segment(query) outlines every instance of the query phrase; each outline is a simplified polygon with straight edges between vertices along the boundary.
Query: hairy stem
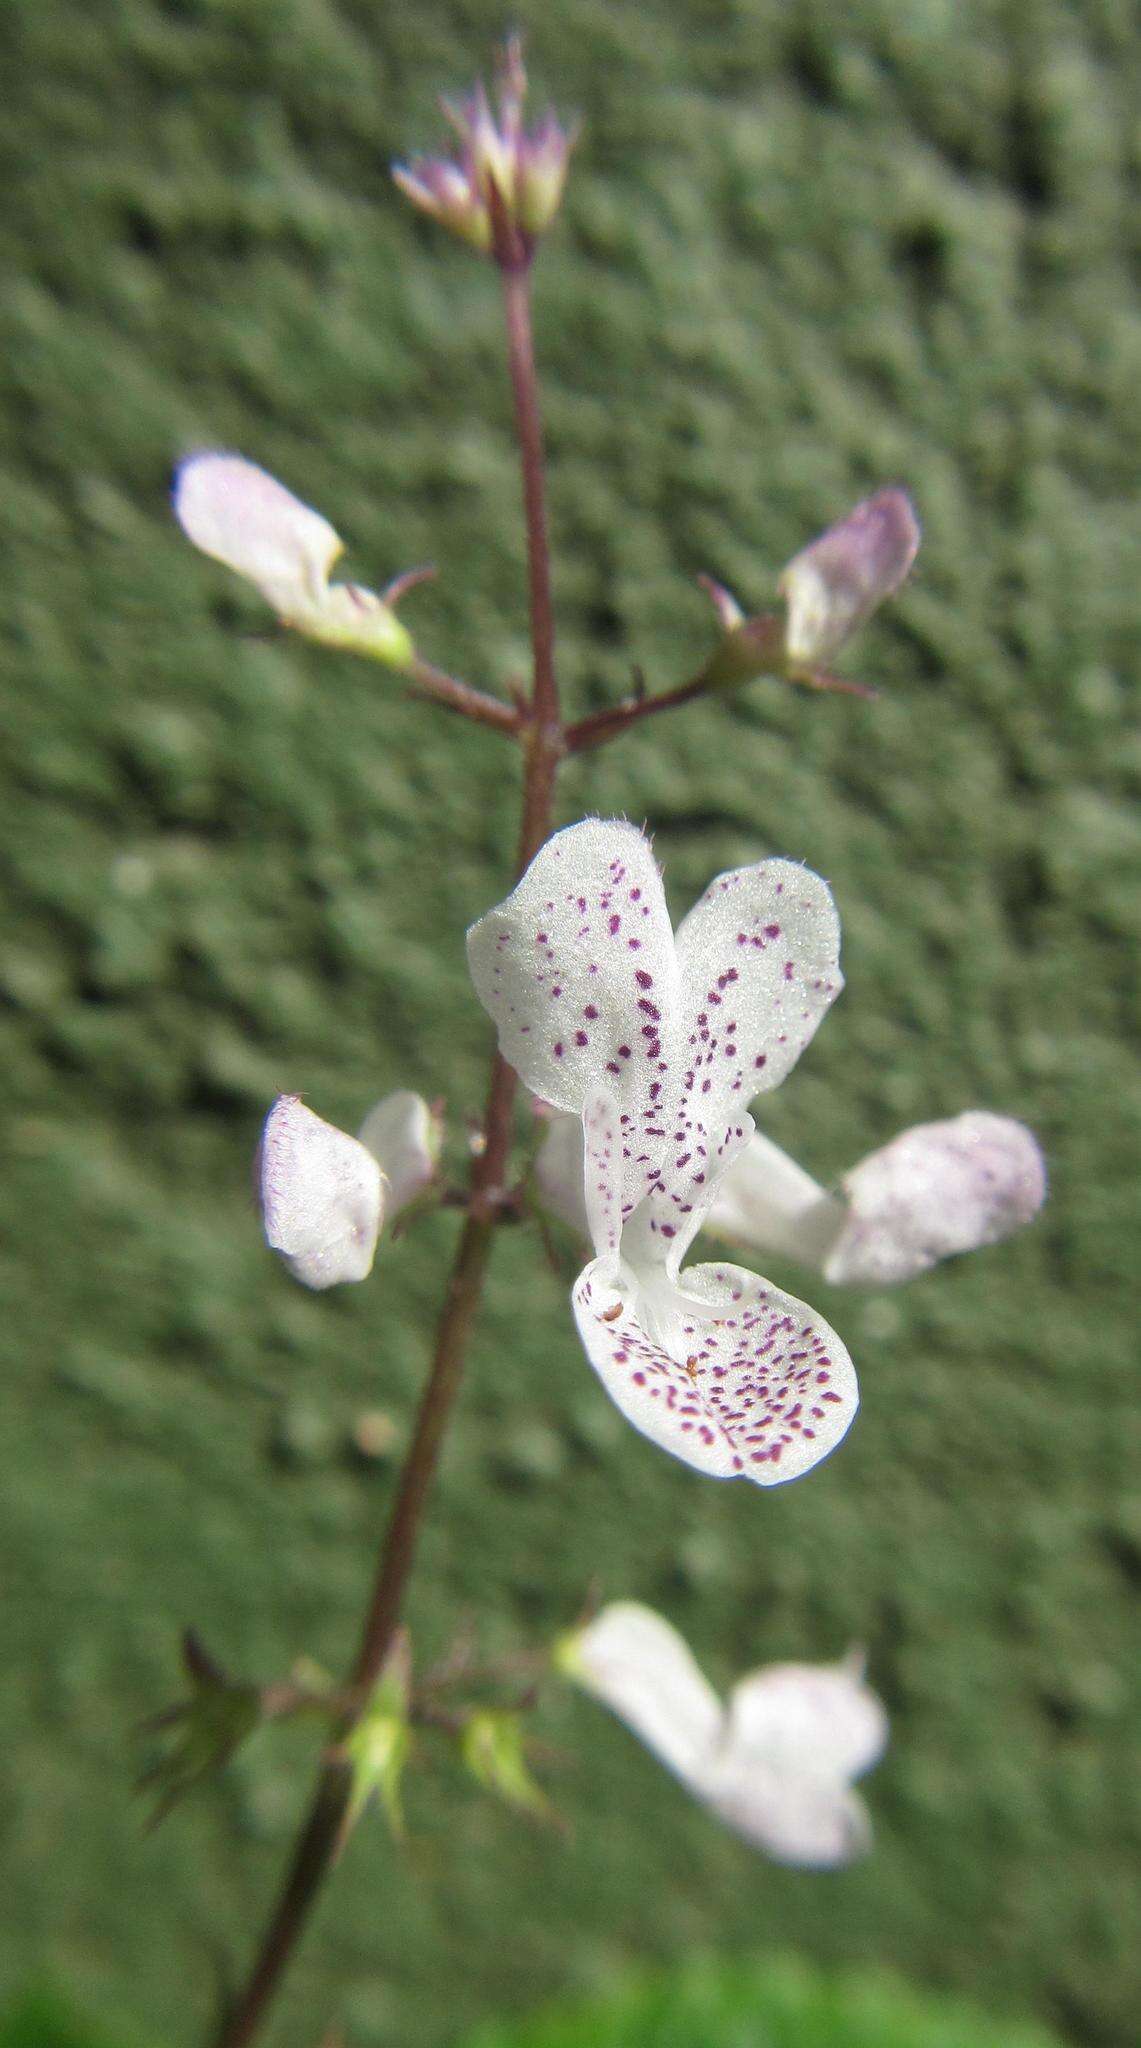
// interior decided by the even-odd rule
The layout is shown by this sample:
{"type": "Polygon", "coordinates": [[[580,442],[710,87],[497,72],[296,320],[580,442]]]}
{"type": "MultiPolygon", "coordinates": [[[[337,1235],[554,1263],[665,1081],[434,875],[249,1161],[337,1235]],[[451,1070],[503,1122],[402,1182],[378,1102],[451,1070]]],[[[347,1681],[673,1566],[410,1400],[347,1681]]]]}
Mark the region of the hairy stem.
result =
{"type": "MultiPolygon", "coordinates": [[[[467,1212],[437,1329],[433,1358],[382,1546],[377,1572],[350,1680],[352,1700],[320,1770],[317,1787],[250,1977],[215,2036],[216,2048],[244,2048],[258,2032],[347,1833],[352,1785],[342,1746],[362,1714],[392,1648],[414,1559],[421,1519],[462,1374],[467,1344],[481,1296],[510,1156],[516,1076],[497,1053],[493,1056],[481,1143],[473,1160],[467,1212]]],[[[432,694],[488,722],[519,733],[525,722],[522,814],[516,869],[522,872],[549,833],[557,768],[564,750],[555,669],[541,438],[526,267],[503,271],[510,371],[520,447],[527,540],[533,673],[532,700],[521,715],[509,706],[496,707],[495,717],[458,700],[457,691],[476,700],[479,695],[433,671],[432,694]]],[[[480,707],[494,706],[496,700],[478,699],[480,707]]],[[[427,670],[415,679],[428,686],[427,670]]]]}

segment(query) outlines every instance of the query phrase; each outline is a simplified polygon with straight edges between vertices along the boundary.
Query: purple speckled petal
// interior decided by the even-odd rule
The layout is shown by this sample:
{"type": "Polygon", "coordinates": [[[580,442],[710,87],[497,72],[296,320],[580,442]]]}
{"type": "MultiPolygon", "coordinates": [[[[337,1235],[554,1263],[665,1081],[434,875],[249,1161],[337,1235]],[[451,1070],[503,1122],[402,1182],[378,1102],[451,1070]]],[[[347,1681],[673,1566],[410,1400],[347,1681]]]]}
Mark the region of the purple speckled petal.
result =
{"type": "Polygon", "coordinates": [[[583,1157],[582,1184],[588,1230],[597,1256],[616,1260],[622,1229],[622,1140],[617,1105],[609,1092],[598,1090],[588,1096],[583,1112],[583,1157]]]}
{"type": "Polygon", "coordinates": [[[676,944],[683,989],[680,1088],[665,1181],[681,1202],[692,1199],[686,1186],[706,1187],[709,1169],[696,1149],[705,1134],[716,1145],[726,1128],[738,1123],[751,1098],[784,1080],[844,983],[839,966],[839,921],[828,886],[810,870],[784,860],[771,860],[718,876],[679,927],[676,944]]]}
{"type": "Polygon", "coordinates": [[[797,1478],[833,1450],[853,1420],[858,1400],[854,1368],[840,1339],[810,1308],[736,1265],[707,1265],[688,1268],[674,1288],[658,1273],[653,1291],[645,1291],[629,1268],[601,1258],[584,1269],[572,1297],[577,1326],[591,1363],[618,1407],[642,1433],[690,1465],[716,1478],[745,1477],[765,1486],[797,1478]]]}
{"type": "Polygon", "coordinates": [[[620,1117],[625,1158],[623,1206],[630,1209],[660,1170],[668,1133],[658,1111],[670,1080],[670,1029],[679,1009],[677,960],[661,880],[648,842],[634,827],[621,822],[588,820],[557,833],[541,849],[510,896],[468,931],[468,959],[477,995],[498,1026],[500,1050],[531,1090],[557,1108],[581,1114],[588,1095],[600,1087],[612,1095],[620,1117]]]}
{"type": "Polygon", "coordinates": [[[662,1268],[671,1286],[677,1287],[680,1265],[715,1200],[722,1178],[752,1140],[755,1129],[752,1117],[738,1106],[729,1124],[708,1135],[698,1124],[688,1133],[689,1155],[685,1166],[674,1165],[674,1184],[658,1178],[626,1221],[622,1239],[622,1258],[645,1286],[654,1287],[656,1270],[662,1268]]]}

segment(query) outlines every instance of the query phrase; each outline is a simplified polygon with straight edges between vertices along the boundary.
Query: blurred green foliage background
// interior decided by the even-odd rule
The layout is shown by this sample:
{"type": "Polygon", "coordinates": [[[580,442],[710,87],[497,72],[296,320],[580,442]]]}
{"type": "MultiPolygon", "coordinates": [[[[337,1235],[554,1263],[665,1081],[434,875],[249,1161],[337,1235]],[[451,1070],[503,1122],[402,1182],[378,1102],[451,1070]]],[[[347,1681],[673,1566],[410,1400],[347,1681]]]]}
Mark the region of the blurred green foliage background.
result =
{"type": "MultiPolygon", "coordinates": [[[[880,1963],[1103,2047],[1132,2039],[1130,1607],[1141,1571],[1141,1508],[1127,1496],[1131,1172],[1139,1091],[1124,1048],[1136,896],[1136,733],[1125,718],[1139,349],[1127,264],[1129,10],[1124,0],[643,0],[518,6],[538,86],[587,117],[564,220],[537,271],[563,678],[573,708],[613,702],[637,661],[655,687],[686,675],[710,636],[694,573],[707,568],[758,608],[790,553],[873,485],[905,479],[926,525],[918,574],[860,641],[852,666],[884,689],[875,706],[754,686],[733,701],[680,714],[567,772],[560,816],[625,813],[650,825],[679,912],[719,868],[779,850],[830,876],[844,917],[848,991],[764,1121],[826,1180],[905,1124],[978,1105],[1024,1116],[1048,1148],[1053,1196],[1027,1236],[883,1298],[813,1291],[857,1357],[865,1407],[842,1452],[801,1484],[769,1493],[703,1482],[628,1431],[588,1373],[556,1279],[525,1232],[506,1232],[422,1548],[410,1616],[420,1656],[440,1650],[467,1609],[491,1646],[566,1625],[588,1585],[662,1605],[721,1683],[751,1664],[866,1645],[895,1739],[870,1785],[876,1853],[838,1877],[777,1871],[725,1836],[590,1702],[558,1696],[540,1717],[569,1840],[500,1811],[446,1767],[411,1783],[408,1844],[365,1826],[330,1888],[271,2035],[278,2048],[315,2043],[332,2017],[352,2048],[443,2047],[478,2020],[697,1948],[880,1963]]],[[[250,1677],[276,1676],[302,1650],[339,1668],[350,1650],[395,1465],[352,1448],[361,1415],[382,1410],[403,1440],[457,1221],[442,1215],[384,1253],[371,1286],[307,1297],[261,1247],[247,1165],[267,1098],[289,1088],[344,1125],[396,1084],[446,1096],[456,1130],[480,1102],[489,1035],[464,978],[462,931],[504,891],[517,781],[500,741],[407,701],[384,673],[274,636],[255,597],[180,541],[166,504],[171,462],[196,444],[240,447],[334,520],[365,583],[432,559],[443,573],[404,610],[430,657],[496,687],[527,661],[517,486],[494,279],[398,199],[387,162],[440,136],[434,92],[468,82],[506,22],[491,0],[9,0],[0,17],[4,69],[0,494],[4,598],[3,1240],[3,1981],[46,1969],[153,2040],[188,2045],[260,1926],[307,1787],[307,1737],[262,1737],[211,1790],[150,1836],[130,1792],[136,1722],[177,1694],[181,1626],[250,1677]]]]}

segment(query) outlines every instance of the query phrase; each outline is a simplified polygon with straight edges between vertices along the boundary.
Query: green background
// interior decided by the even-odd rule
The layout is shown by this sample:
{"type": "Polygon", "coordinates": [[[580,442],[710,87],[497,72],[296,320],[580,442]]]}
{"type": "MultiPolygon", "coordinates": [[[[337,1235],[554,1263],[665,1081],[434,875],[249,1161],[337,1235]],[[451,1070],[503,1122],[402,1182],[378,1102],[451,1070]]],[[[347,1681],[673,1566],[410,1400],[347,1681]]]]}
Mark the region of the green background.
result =
{"type": "MultiPolygon", "coordinates": [[[[1126,273],[1128,9],[1123,0],[860,0],[846,8],[762,0],[561,0],[533,12],[532,75],[586,122],[565,217],[537,271],[563,680],[576,710],[615,701],[637,661],[655,687],[684,677],[710,643],[698,569],[762,606],[787,556],[870,487],[905,479],[926,527],[919,571],[849,663],[884,690],[875,706],[754,685],[732,702],[684,711],[566,773],[559,807],[648,821],[679,912],[720,868],[778,850],[830,877],[844,918],[847,991],[765,1123],[825,1179],[908,1123],[978,1105],[1025,1117],[1047,1147],[1053,1194],[1031,1233],[885,1297],[811,1290],[857,1358],[865,1406],[842,1452],[802,1483],[768,1493],[702,1481],[624,1427],[578,1353],[562,1290],[526,1232],[505,1233],[422,1547],[409,1618],[423,1658],[471,1611],[489,1647],[566,1625],[589,1583],[662,1606],[720,1682],[769,1658],[833,1658],[858,1639],[893,1716],[893,1749],[869,1783],[876,1852],[844,1875],[785,1873],[725,1836],[589,1701],[553,1695],[538,1721],[569,1838],[528,1826],[440,1767],[410,1783],[407,1845],[365,1825],[330,1888],[271,2035],[278,2048],[314,2043],[332,2017],[352,2048],[443,2045],[484,2015],[591,1990],[630,1962],[795,1947],[823,1962],[874,1962],[1054,2025],[1091,2048],[1132,2039],[1130,1675],[1141,1509],[1127,1498],[1127,1190],[1139,1099],[1124,1047],[1137,849],[1128,806],[1139,750],[1124,716],[1139,333],[1126,273]]],[[[260,1245],[247,1164],[267,1098],[289,1088],[346,1126],[396,1084],[446,1096],[457,1136],[481,1098],[489,1034],[465,981],[461,934],[505,889],[518,785],[503,742],[408,701],[382,671],[275,636],[255,596],[179,540],[166,505],[171,461],[202,443],[242,448],[334,520],[365,583],[432,559],[442,576],[404,608],[428,655],[496,688],[527,661],[517,487],[494,276],[404,206],[386,164],[441,133],[432,96],[473,76],[504,20],[485,0],[395,10],[364,0],[10,0],[0,17],[4,77],[0,497],[7,742],[0,830],[9,895],[0,948],[7,1167],[3,1176],[3,1979],[50,1967],[95,2006],[176,2047],[194,2041],[264,1915],[307,1784],[308,1738],[271,1735],[152,1836],[130,1791],[139,1719],[176,1695],[183,1624],[249,1677],[274,1677],[302,1650],[340,1667],[350,1650],[394,1466],[351,1454],[357,1418],[379,1408],[406,1429],[457,1220],[441,1215],[381,1254],[373,1284],[319,1299],[295,1287],[260,1245]]]]}

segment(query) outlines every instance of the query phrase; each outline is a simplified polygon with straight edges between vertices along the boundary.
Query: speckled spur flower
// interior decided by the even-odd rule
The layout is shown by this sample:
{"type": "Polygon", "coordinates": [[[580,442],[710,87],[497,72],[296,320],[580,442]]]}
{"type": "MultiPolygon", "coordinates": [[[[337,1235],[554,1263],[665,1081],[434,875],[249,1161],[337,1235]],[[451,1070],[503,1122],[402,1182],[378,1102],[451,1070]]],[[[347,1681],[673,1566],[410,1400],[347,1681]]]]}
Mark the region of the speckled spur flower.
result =
{"type": "Polygon", "coordinates": [[[834,1666],[786,1664],[762,1668],[740,1680],[723,1706],[677,1631],[651,1608],[626,1602],[612,1604],[559,1646],[557,1661],[562,1671],[612,1710],[698,1799],[751,1844],[782,1863],[819,1868],[842,1865],[869,1849],[872,1831],[864,1803],[850,1786],[883,1755],[889,1731],[883,1705],[863,1682],[863,1660],[857,1654],[834,1666]]]}
{"type": "Polygon", "coordinates": [[[258,1151],[257,1181],[266,1239],[299,1281],[316,1290],[365,1279],[371,1270],[382,1222],[394,1219],[433,1179],[440,1150],[439,1121],[427,1104],[413,1092],[399,1089],[375,1104],[355,1138],[316,1115],[295,1095],[278,1096],[267,1117],[258,1151]]]}
{"type": "MultiPolygon", "coordinates": [[[[181,462],[173,486],[173,509],[185,534],[199,549],[253,583],[283,623],[316,641],[362,653],[403,671],[414,659],[413,641],[386,598],[353,583],[330,583],[328,575],[345,546],[331,524],[260,467],[235,454],[203,450],[181,462]]],[[[402,577],[389,594],[393,596],[411,580],[402,577]]]]}
{"type": "Polygon", "coordinates": [[[498,1026],[500,1049],[534,1094],[583,1120],[586,1218],[596,1254],[573,1288],[573,1309],[588,1359],[619,1408],[650,1439],[708,1475],[772,1484],[798,1477],[825,1456],[846,1432],[858,1405],[854,1370],[840,1339],[812,1310],[741,1267],[721,1263],[679,1268],[726,1171],[754,1131],[747,1103],[785,1078],[840,988],[838,920],[828,888],[816,875],[788,861],[772,860],[718,876],[673,936],[657,864],[644,835],[626,823],[589,820],[558,833],[540,850],[512,895],[468,932],[468,956],[477,993],[498,1026]]]}

